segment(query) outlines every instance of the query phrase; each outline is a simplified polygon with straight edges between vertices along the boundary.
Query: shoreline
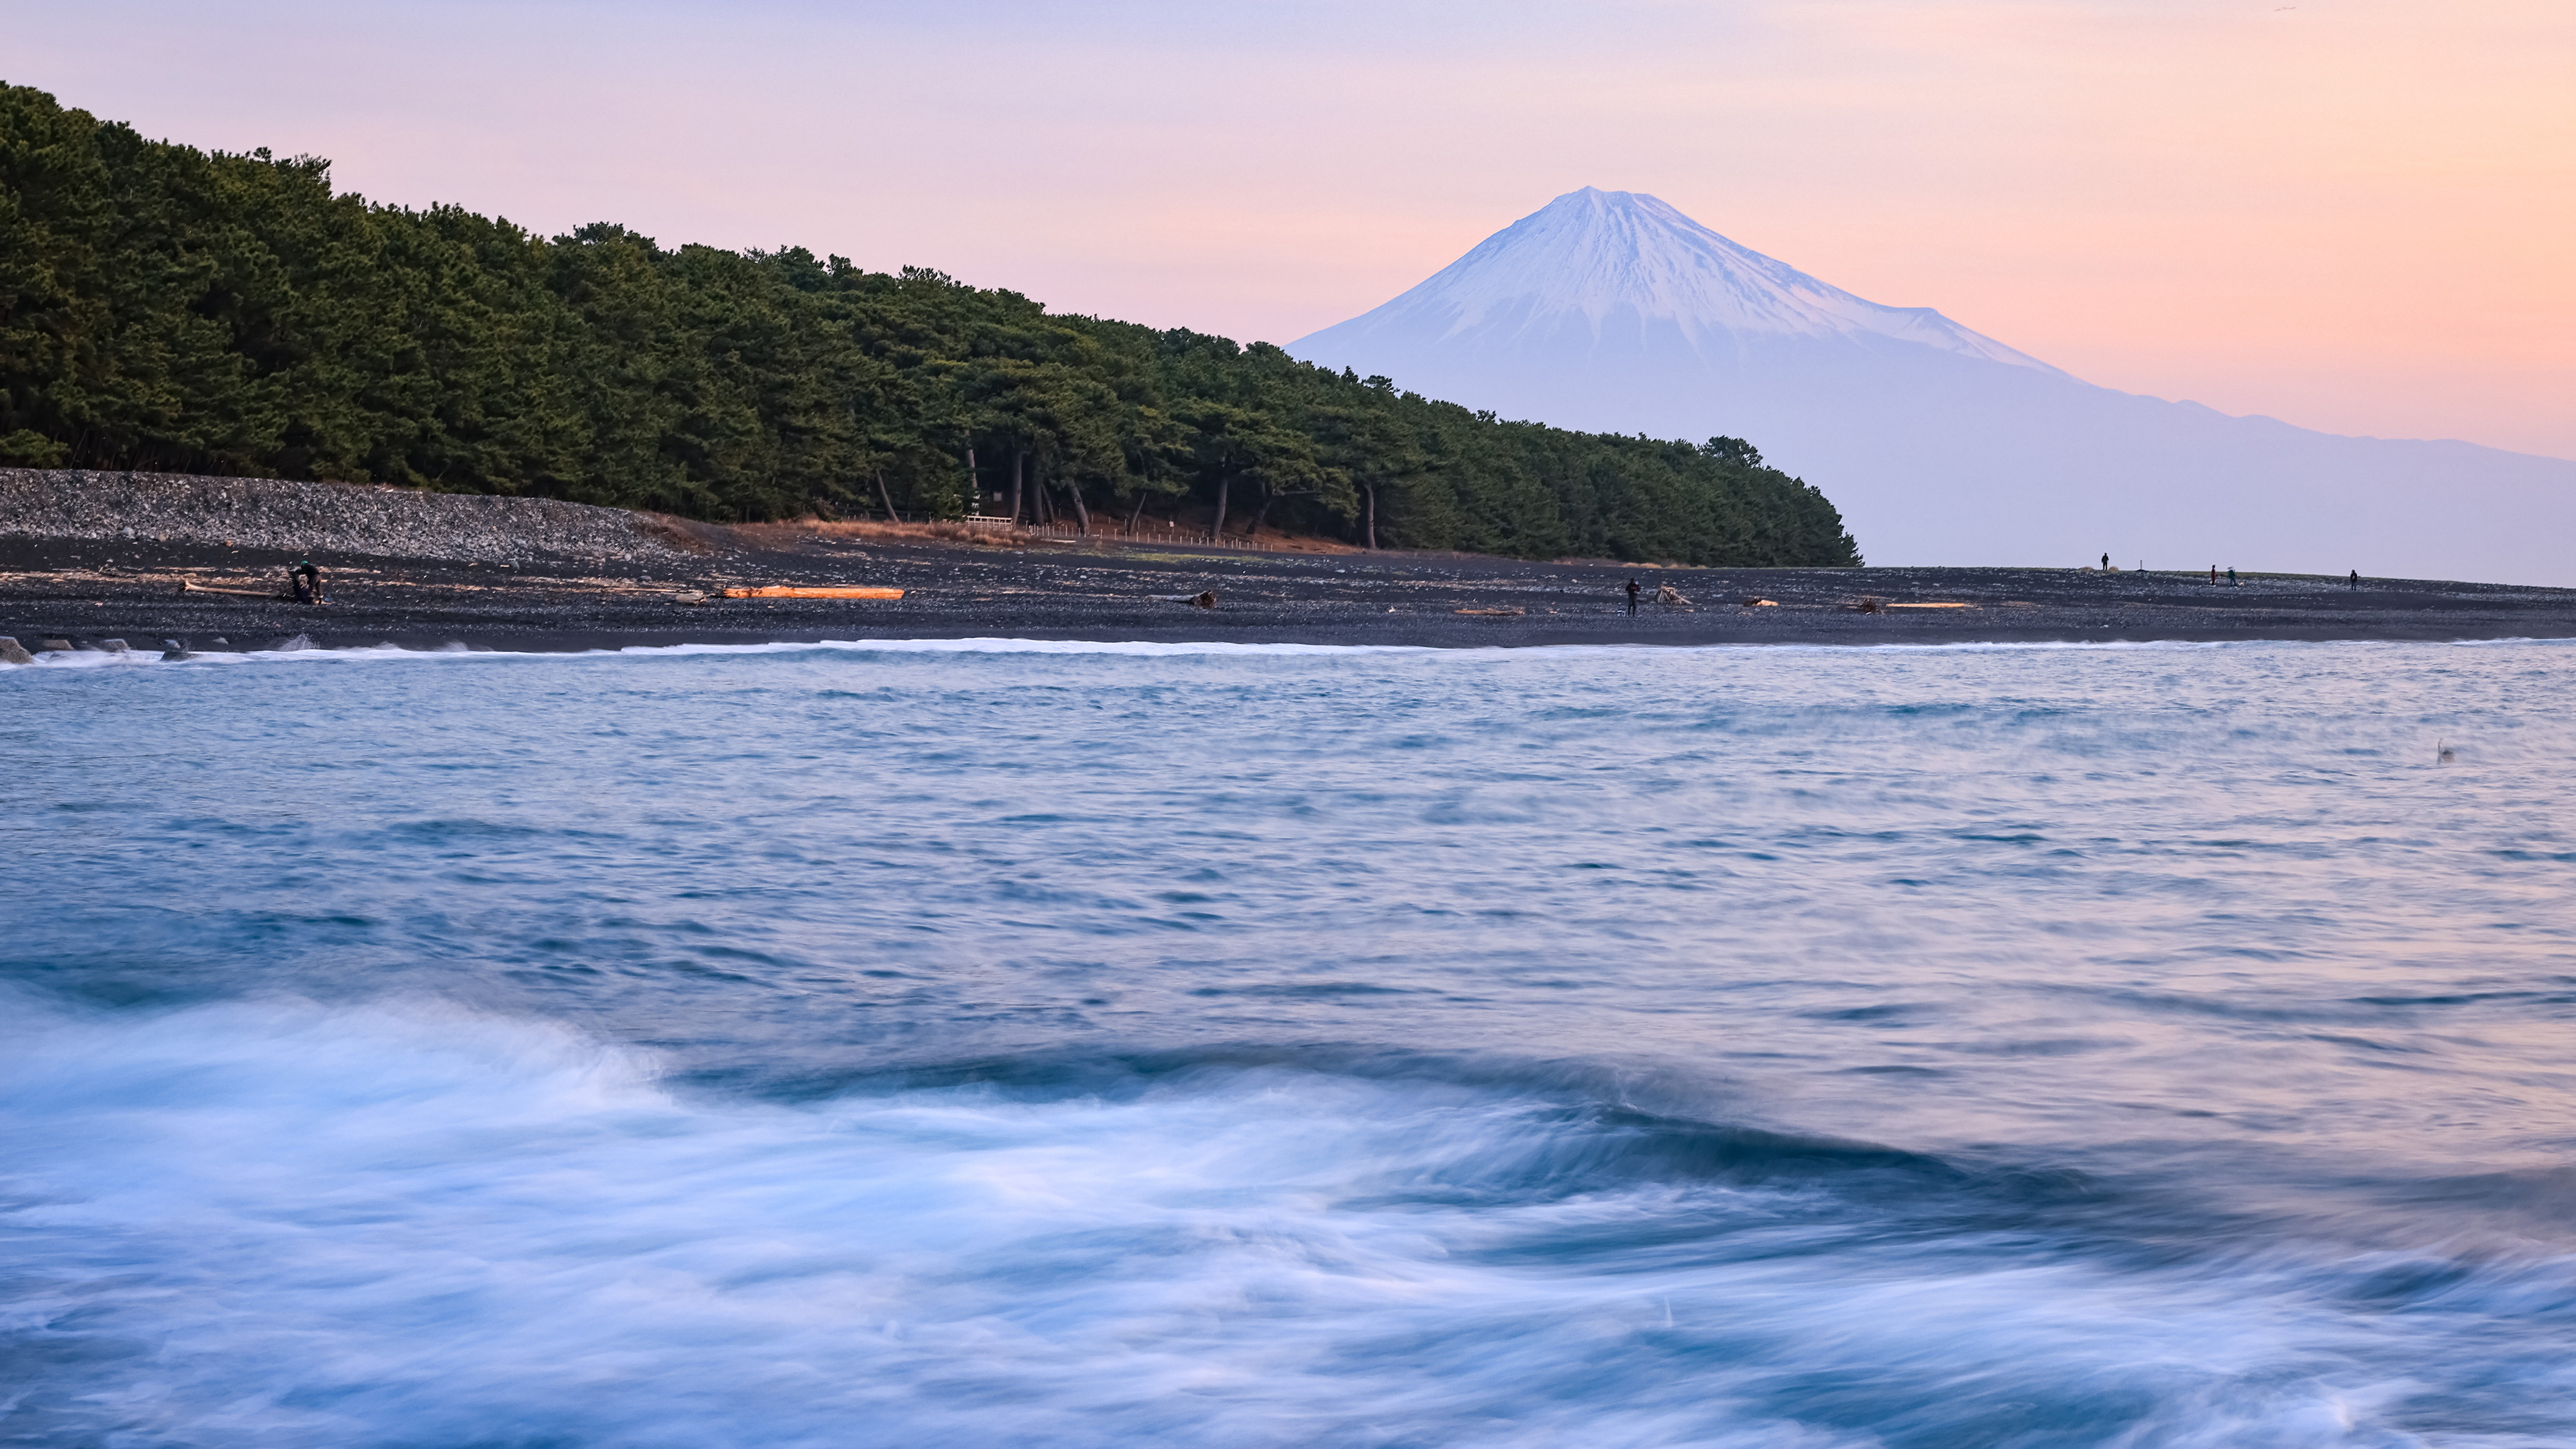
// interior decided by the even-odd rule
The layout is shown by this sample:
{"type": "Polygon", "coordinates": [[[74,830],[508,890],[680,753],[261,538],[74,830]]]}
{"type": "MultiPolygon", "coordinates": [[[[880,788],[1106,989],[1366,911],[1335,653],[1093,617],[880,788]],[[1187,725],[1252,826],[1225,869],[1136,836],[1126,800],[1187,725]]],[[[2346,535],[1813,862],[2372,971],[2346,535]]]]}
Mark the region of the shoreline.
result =
{"type": "Polygon", "coordinates": [[[2425,581],[2367,581],[2359,592],[2323,581],[2249,577],[2234,590],[2176,576],[2026,569],[1711,570],[1380,554],[1190,554],[1178,550],[850,543],[828,539],[602,571],[585,561],[485,566],[316,553],[332,602],[309,606],[274,597],[292,560],[267,551],[119,545],[114,555],[42,541],[0,540],[0,633],[35,651],[48,639],[80,644],[123,638],[132,649],[263,650],[302,635],[314,646],[566,652],[689,644],[731,645],[993,638],[1067,642],[1370,645],[1459,648],[1571,645],[1885,645],[2417,641],[2576,638],[2576,592],[2425,581]],[[900,587],[899,600],[720,598],[722,587],[747,584],[900,587]],[[1626,611],[1622,587],[1632,574],[1648,592],[1669,584],[1688,602],[1626,611]],[[1213,591],[1213,609],[1185,602],[1213,591]]]}
{"type": "Polygon", "coordinates": [[[712,525],[547,500],[488,499],[346,485],[0,470],[15,511],[0,518],[0,628],[25,648],[124,639],[132,649],[259,650],[302,636],[315,645],[565,652],[644,646],[998,638],[1106,643],[1346,644],[1460,648],[1566,645],[1890,645],[2576,638],[2576,590],[2460,582],[2245,574],[2234,588],[2201,574],[2054,568],[1735,569],[1366,551],[1318,540],[1266,540],[1262,552],[1139,540],[1089,540],[862,523],[712,525]],[[723,598],[724,588],[897,588],[895,599],[723,598]],[[282,597],[289,566],[308,557],[323,571],[330,603],[304,606],[282,597]],[[1633,577],[1648,602],[1631,618],[1622,587],[1633,577]],[[1667,585],[1681,602],[1652,602],[1667,585]]]}
{"type": "MultiPolygon", "coordinates": [[[[432,648],[395,644],[365,645],[300,642],[278,647],[190,650],[179,663],[224,665],[297,660],[356,662],[445,659],[582,660],[665,656],[827,650],[855,653],[1117,655],[1184,658],[1274,653],[1270,657],[1306,657],[1347,653],[1463,656],[1521,652],[1626,650],[1684,652],[1716,651],[1838,653],[1980,651],[2192,651],[2280,645],[2325,646],[2356,644],[2431,645],[2466,648],[2576,645],[2576,635],[2563,636],[2432,639],[2026,640],[1956,640],[1867,644],[1783,642],[1421,645],[1296,641],[1175,641],[989,636],[792,640],[739,643],[612,644],[542,649],[453,644],[432,648]]],[[[155,649],[135,647],[113,653],[85,647],[66,652],[38,652],[28,664],[0,660],[0,673],[128,668],[167,662],[155,649]]]]}

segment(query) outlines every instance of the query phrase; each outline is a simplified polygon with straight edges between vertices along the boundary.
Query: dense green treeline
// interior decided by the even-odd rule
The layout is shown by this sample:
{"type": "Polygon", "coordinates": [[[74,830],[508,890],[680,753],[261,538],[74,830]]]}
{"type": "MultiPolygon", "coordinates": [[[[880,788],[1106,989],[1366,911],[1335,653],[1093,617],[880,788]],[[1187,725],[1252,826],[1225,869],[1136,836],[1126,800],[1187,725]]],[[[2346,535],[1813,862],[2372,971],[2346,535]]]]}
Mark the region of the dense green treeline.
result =
{"type": "Polygon", "coordinates": [[[1089,524],[1096,509],[1244,530],[1267,522],[1387,546],[1752,565],[1848,565],[1859,558],[1831,503],[1735,439],[1692,445],[1512,423],[1217,337],[1051,313],[1029,299],[919,270],[876,274],[796,248],[748,255],[691,245],[672,250],[611,224],[548,240],[454,207],[388,208],[331,190],[325,161],[214,154],[144,139],[28,88],[0,86],[0,464],[142,469],[388,482],[455,491],[526,493],[727,519],[896,511],[911,517],[1000,512],[1089,524]]]}

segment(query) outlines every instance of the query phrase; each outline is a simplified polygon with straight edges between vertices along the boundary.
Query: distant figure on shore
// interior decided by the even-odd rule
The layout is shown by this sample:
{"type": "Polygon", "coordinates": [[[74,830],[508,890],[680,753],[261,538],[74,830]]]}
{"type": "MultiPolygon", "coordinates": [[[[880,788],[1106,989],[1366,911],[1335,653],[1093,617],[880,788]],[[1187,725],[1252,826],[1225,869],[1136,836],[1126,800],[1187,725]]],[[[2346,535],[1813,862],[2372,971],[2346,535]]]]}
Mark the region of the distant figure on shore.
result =
{"type": "Polygon", "coordinates": [[[2218,582],[2218,566],[2213,563],[2210,567],[2209,574],[2209,581],[2214,587],[2218,582]]]}
{"type": "Polygon", "coordinates": [[[2101,557],[2101,567],[2103,571],[2107,572],[2110,568],[2109,556],[2106,551],[2101,557]]]}
{"type": "Polygon", "coordinates": [[[2349,579],[2349,587],[2351,591],[2358,591],[2359,577],[2356,569],[2351,572],[2349,579]]]}
{"type": "Polygon", "coordinates": [[[1641,589],[1637,581],[1632,577],[1626,582],[1627,614],[1632,617],[1638,614],[1641,589]]]}
{"type": "Polygon", "coordinates": [[[318,604],[326,601],[321,573],[314,564],[306,559],[289,571],[294,600],[300,604],[318,604]]]}
{"type": "Polygon", "coordinates": [[[2231,565],[2227,570],[2227,582],[2230,587],[2240,587],[2236,569],[2231,565]]]}

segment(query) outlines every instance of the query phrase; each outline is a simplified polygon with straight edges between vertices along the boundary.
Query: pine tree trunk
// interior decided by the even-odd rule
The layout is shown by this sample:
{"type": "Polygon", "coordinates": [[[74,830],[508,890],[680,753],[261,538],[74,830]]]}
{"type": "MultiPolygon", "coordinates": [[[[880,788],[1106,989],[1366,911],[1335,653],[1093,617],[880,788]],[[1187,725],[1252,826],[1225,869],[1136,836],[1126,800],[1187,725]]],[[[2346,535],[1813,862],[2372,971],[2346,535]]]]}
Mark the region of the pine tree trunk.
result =
{"type": "Polygon", "coordinates": [[[1248,540],[1256,536],[1266,520],[1267,514],[1278,499],[1265,483],[1262,492],[1262,500],[1254,519],[1246,534],[1248,540]]]}
{"type": "Polygon", "coordinates": [[[1011,521],[1015,526],[1021,521],[1023,467],[1025,460],[1025,450],[1014,450],[1011,490],[1011,521]]]}
{"type": "Polygon", "coordinates": [[[1374,485],[1369,485],[1367,489],[1366,508],[1366,546],[1371,552],[1378,549],[1375,527],[1376,491],[1374,485]]]}
{"type": "Polygon", "coordinates": [[[971,515],[982,513],[984,506],[983,492],[973,447],[966,448],[966,466],[968,474],[968,492],[967,513],[971,515]]]}
{"type": "Polygon", "coordinates": [[[1229,475],[1221,477],[1219,491],[1217,497],[1214,521],[1211,528],[1211,541],[1220,538],[1226,513],[1231,479],[1229,475]]]}
{"type": "Polygon", "coordinates": [[[1073,505],[1078,528],[1081,535],[1088,537],[1090,526],[1087,508],[1082,498],[1079,483],[1068,478],[1063,484],[1073,505]]]}
{"type": "Polygon", "coordinates": [[[1140,487],[1137,496],[1136,504],[1126,525],[1125,536],[1134,537],[1147,495],[1140,487]]]}
{"type": "Polygon", "coordinates": [[[901,522],[902,520],[891,501],[891,497],[881,470],[876,473],[876,481],[889,521],[901,522]]]}

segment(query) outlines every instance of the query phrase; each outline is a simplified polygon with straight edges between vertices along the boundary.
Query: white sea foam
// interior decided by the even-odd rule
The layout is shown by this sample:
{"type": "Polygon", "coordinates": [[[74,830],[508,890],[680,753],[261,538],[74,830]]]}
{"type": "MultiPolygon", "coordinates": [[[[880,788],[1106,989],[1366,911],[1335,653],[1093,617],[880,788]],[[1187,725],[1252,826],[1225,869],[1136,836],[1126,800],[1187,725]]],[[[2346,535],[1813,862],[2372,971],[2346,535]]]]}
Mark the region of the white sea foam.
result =
{"type": "Polygon", "coordinates": [[[987,658],[786,645],[750,661],[602,657],[446,675],[398,670],[19,677],[76,708],[19,709],[1,847],[25,901],[1,946],[0,1127],[0,1438],[54,1444],[1803,1444],[1901,1449],[2576,1443],[2576,1287],[2564,1171],[2569,739],[2566,650],[2371,643],[2108,653],[1624,650],[1353,661],[987,658]],[[1015,1085],[827,1091],[892,1066],[971,1073],[1015,1085]],[[366,1003],[384,985],[508,1013],[366,1003]],[[232,1001],[76,1011],[64,1001],[232,1001]]]}
{"type": "Polygon", "coordinates": [[[1453,647],[1445,646],[1212,641],[1112,641],[981,637],[973,638],[834,640],[737,644],[689,643],[581,651],[423,650],[387,645],[318,649],[193,652],[185,661],[162,661],[157,651],[109,652],[90,650],[38,654],[32,664],[0,669],[107,669],[169,664],[215,666],[254,664],[314,665],[355,663],[721,657],[831,652],[930,655],[1036,655],[1157,658],[1419,657],[1466,660],[1539,655],[1572,657],[1683,654],[1799,653],[1824,655],[1913,654],[2200,652],[2270,649],[2383,651],[2451,647],[2519,647],[2576,645],[2576,638],[2517,638],[2438,641],[2332,640],[1957,641],[1933,643],[1835,644],[1831,643],[1577,644],[1453,647]]]}
{"type": "Polygon", "coordinates": [[[252,1003],[81,1017],[14,1001],[0,1031],[0,1139],[16,1295],[0,1344],[21,1366],[0,1426],[44,1441],[339,1446],[396,1443],[1866,1445],[2012,1441],[2173,1445],[2419,1443],[2387,1411],[2492,1287],[2471,1276],[2420,1326],[2362,1319],[2329,1300],[2341,1266],[2284,1253],[2204,1269],[2128,1267],[2021,1236],[1883,1234],[1828,1181],[1788,1187],[1548,1168],[1552,1155],[1597,1162],[1604,1130],[1538,1094],[1277,1069],[1197,1073],[1126,1097],[1030,1099],[967,1088],[856,1096],[805,1107],[674,1095],[647,1059],[546,1026],[418,1010],[252,1003]]]}

